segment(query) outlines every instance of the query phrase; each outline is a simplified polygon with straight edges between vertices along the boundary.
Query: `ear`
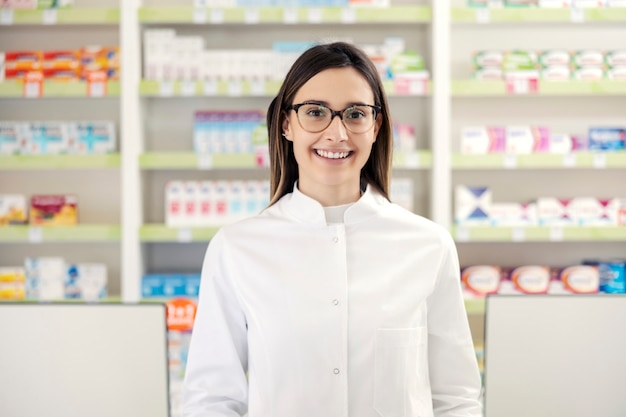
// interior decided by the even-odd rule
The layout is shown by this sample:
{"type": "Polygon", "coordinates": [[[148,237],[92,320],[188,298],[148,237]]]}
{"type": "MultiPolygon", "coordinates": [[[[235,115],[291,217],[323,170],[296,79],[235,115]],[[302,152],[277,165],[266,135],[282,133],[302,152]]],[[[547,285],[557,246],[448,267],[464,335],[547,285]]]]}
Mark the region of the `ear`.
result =
{"type": "Polygon", "coordinates": [[[283,137],[287,140],[292,141],[292,133],[290,129],[291,124],[287,115],[284,115],[283,119],[282,124],[283,137]]]}

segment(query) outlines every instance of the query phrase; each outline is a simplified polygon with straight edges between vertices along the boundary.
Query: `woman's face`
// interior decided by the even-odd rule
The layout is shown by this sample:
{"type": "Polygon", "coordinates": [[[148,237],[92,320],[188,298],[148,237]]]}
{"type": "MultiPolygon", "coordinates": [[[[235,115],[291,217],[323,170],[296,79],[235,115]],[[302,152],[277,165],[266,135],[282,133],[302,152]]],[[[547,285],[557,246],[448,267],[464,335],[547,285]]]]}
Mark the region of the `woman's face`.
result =
{"type": "MultiPolygon", "coordinates": [[[[299,175],[299,190],[311,196],[318,196],[330,192],[341,193],[358,191],[361,170],[367,161],[381,124],[381,116],[366,130],[360,133],[354,133],[346,128],[339,116],[333,117],[330,125],[322,130],[314,133],[304,129],[298,119],[298,114],[302,119],[307,113],[307,105],[297,111],[289,110],[282,125],[286,140],[293,142],[294,155],[298,165],[299,175]]],[[[353,67],[323,70],[310,79],[299,89],[294,98],[292,105],[311,102],[324,105],[330,110],[341,111],[352,105],[359,104],[374,105],[373,92],[365,78],[353,67]]],[[[320,115],[314,107],[308,114],[312,116],[320,115]]]]}

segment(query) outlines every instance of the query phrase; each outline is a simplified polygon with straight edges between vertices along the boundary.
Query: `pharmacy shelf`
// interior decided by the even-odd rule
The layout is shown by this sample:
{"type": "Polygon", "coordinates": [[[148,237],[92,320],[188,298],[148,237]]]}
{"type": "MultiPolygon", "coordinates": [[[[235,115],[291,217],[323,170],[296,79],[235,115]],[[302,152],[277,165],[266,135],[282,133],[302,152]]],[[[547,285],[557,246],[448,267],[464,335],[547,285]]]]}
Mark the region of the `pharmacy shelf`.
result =
{"type": "Polygon", "coordinates": [[[452,234],[457,242],[550,242],[573,241],[582,241],[586,242],[601,241],[607,242],[616,241],[626,241],[626,226],[610,226],[588,227],[566,226],[531,226],[509,227],[479,226],[453,226],[452,234]]]}
{"type": "Polygon", "coordinates": [[[0,9],[0,26],[7,25],[52,25],[57,24],[61,25],[84,24],[118,24],[120,20],[120,10],[115,8],[72,8],[62,9],[33,10],[21,9],[0,9]]]}
{"type": "Polygon", "coordinates": [[[87,301],[83,299],[70,299],[44,300],[29,299],[15,300],[0,300],[0,304],[18,303],[22,304],[26,303],[31,304],[47,304],[54,303],[65,304],[69,303],[74,304],[86,303],[91,304],[114,304],[123,303],[122,299],[118,296],[111,296],[113,297],[108,297],[95,301],[87,301]]]}
{"type": "Polygon", "coordinates": [[[456,153],[452,155],[451,165],[453,169],[462,170],[516,169],[583,169],[587,168],[602,169],[626,169],[626,151],[617,151],[615,152],[578,152],[566,154],[528,154],[524,155],[502,154],[473,155],[461,154],[456,153]]]}
{"type": "Polygon", "coordinates": [[[404,152],[394,151],[393,156],[392,165],[394,169],[430,169],[432,166],[432,154],[430,151],[420,150],[419,151],[409,152],[404,152]]]}
{"type": "MultiPolygon", "coordinates": [[[[245,80],[223,81],[165,81],[144,80],[140,82],[139,94],[144,97],[201,97],[210,96],[237,97],[272,97],[277,94],[281,84],[279,81],[257,81],[245,80]]],[[[383,83],[388,96],[429,96],[431,89],[431,81],[425,80],[409,81],[387,81],[383,83]]],[[[0,89],[0,97],[2,93],[0,89]]]]}
{"type": "Polygon", "coordinates": [[[615,96],[626,95],[626,81],[614,80],[584,81],[570,80],[572,81],[552,81],[538,80],[536,90],[528,86],[523,82],[512,83],[510,84],[505,81],[497,80],[490,81],[476,80],[453,80],[451,86],[452,95],[457,97],[470,96],[478,97],[499,96],[588,96],[615,96]]]}
{"type": "MultiPolygon", "coordinates": [[[[147,153],[140,156],[139,163],[140,168],[146,170],[193,170],[198,169],[202,170],[211,169],[253,169],[266,168],[262,160],[252,153],[240,154],[199,154],[192,152],[160,152],[158,153],[147,153]]],[[[394,152],[393,161],[393,167],[399,169],[429,169],[432,165],[432,154],[428,151],[416,151],[414,152],[394,152]]]]}
{"type": "Polygon", "coordinates": [[[5,170],[37,170],[60,169],[108,169],[120,167],[120,154],[116,153],[114,154],[92,155],[32,155],[0,156],[0,171],[5,170]]]}
{"type": "Polygon", "coordinates": [[[4,226],[0,226],[0,243],[28,242],[33,243],[51,242],[55,243],[70,242],[115,242],[120,240],[121,236],[121,229],[119,225],[103,225],[81,224],[73,226],[34,226],[26,225],[4,226]]]}
{"type": "Polygon", "coordinates": [[[24,87],[24,81],[19,81],[10,81],[0,82],[0,98],[35,98],[39,97],[43,98],[62,97],[74,97],[78,98],[83,97],[97,98],[106,97],[118,97],[120,92],[120,83],[117,81],[107,81],[104,89],[98,88],[91,91],[88,83],[84,81],[44,81],[42,87],[41,94],[37,93],[33,93],[33,90],[26,91],[24,87]]]}
{"type": "Polygon", "coordinates": [[[161,224],[146,224],[141,227],[139,233],[140,241],[145,243],[152,242],[176,242],[180,243],[199,242],[206,242],[210,241],[220,228],[219,226],[209,227],[172,227],[161,224]]]}
{"type": "Polygon", "coordinates": [[[161,152],[157,153],[148,153],[140,156],[139,165],[141,169],[148,170],[167,170],[180,169],[184,170],[203,169],[257,169],[263,167],[258,161],[256,155],[252,153],[238,154],[199,154],[192,152],[161,152]]]}
{"type": "Polygon", "coordinates": [[[451,19],[453,23],[478,23],[483,24],[487,23],[544,22],[560,22],[567,23],[600,22],[604,23],[617,22],[626,22],[626,8],[595,8],[581,9],[557,8],[553,9],[535,8],[470,8],[456,7],[451,9],[451,19]]]}
{"type": "Polygon", "coordinates": [[[238,7],[210,8],[197,8],[181,6],[182,7],[143,7],[139,9],[138,16],[139,22],[145,24],[170,23],[186,24],[280,24],[321,24],[326,23],[361,24],[384,23],[426,23],[431,21],[432,15],[431,7],[425,6],[397,6],[385,8],[356,7],[352,8],[332,7],[238,7]]]}

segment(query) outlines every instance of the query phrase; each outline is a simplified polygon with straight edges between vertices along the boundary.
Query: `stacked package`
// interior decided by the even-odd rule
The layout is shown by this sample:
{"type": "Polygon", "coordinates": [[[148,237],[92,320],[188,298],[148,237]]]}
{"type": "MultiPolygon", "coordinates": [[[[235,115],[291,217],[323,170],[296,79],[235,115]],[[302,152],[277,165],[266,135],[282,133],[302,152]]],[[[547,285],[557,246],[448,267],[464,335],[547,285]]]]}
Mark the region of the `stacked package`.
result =
{"type": "Polygon", "coordinates": [[[100,154],[111,153],[116,150],[116,135],[114,122],[108,121],[39,121],[26,122],[0,121],[0,155],[47,155],[70,154],[100,154]]]}
{"type": "Polygon", "coordinates": [[[550,197],[540,197],[530,202],[521,203],[513,202],[492,202],[492,191],[487,186],[479,186],[457,185],[455,191],[455,223],[460,226],[469,226],[473,225],[513,227],[536,226],[557,227],[572,226],[586,227],[619,226],[626,225],[626,197],[607,198],[585,197],[564,198],[550,197]]]}
{"type": "Polygon", "coordinates": [[[520,79],[542,79],[550,81],[564,81],[568,80],[595,81],[604,79],[621,80],[626,79],[626,50],[604,50],[585,49],[577,50],[555,49],[537,51],[529,50],[482,50],[474,52],[472,57],[473,71],[473,78],[483,80],[520,79]]]}
{"type": "Polygon", "coordinates": [[[118,46],[86,46],[75,50],[52,50],[10,51],[0,52],[0,80],[23,80],[27,75],[38,74],[44,80],[67,81],[90,80],[94,75],[109,80],[118,80],[120,75],[120,51],[118,46]]]}
{"type": "Polygon", "coordinates": [[[97,263],[84,263],[68,264],[63,258],[57,257],[26,258],[24,267],[25,275],[25,299],[47,301],[74,299],[79,299],[87,301],[99,301],[107,296],[107,270],[106,265],[97,263]]]}
{"type": "Polygon", "coordinates": [[[167,307],[168,348],[170,400],[171,416],[178,417],[182,416],[182,392],[187,356],[197,305],[197,301],[200,282],[200,273],[154,273],[145,275],[142,279],[142,299],[164,301],[167,307]]]}

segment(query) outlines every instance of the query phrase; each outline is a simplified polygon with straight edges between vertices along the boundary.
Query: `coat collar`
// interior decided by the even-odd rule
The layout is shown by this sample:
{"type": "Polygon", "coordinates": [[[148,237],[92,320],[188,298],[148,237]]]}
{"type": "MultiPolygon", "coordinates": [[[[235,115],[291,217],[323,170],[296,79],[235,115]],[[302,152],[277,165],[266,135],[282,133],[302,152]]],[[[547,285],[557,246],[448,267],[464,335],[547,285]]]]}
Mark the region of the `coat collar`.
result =
{"type": "MultiPolygon", "coordinates": [[[[291,193],[287,194],[280,199],[276,204],[292,217],[304,223],[326,225],[326,220],[323,206],[315,200],[299,191],[296,182],[291,193]]],[[[389,201],[372,187],[367,185],[363,194],[345,213],[344,217],[344,221],[346,225],[357,223],[366,219],[378,213],[389,201]]]]}

